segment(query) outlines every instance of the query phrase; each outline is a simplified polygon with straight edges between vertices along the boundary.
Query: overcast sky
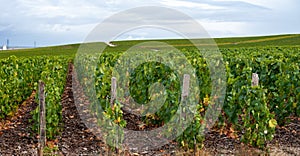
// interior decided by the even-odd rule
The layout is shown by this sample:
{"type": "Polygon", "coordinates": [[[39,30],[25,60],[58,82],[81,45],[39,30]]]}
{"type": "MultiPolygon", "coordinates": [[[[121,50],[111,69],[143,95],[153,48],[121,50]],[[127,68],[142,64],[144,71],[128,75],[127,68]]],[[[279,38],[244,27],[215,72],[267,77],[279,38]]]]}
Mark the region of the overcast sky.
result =
{"type": "MultiPolygon", "coordinates": [[[[212,37],[244,36],[280,34],[300,33],[300,8],[300,0],[185,0],[153,0],[149,2],[143,2],[136,0],[0,0],[1,11],[0,18],[0,46],[6,43],[8,38],[11,46],[32,46],[36,40],[37,46],[43,46],[83,42],[90,31],[98,24],[105,19],[116,13],[132,8],[142,6],[163,6],[177,10],[190,16],[201,24],[212,37]]],[[[164,30],[155,30],[149,29],[143,29],[135,30],[122,35],[119,39],[137,39],[160,38],[177,38],[176,34],[171,33],[164,30]]]]}

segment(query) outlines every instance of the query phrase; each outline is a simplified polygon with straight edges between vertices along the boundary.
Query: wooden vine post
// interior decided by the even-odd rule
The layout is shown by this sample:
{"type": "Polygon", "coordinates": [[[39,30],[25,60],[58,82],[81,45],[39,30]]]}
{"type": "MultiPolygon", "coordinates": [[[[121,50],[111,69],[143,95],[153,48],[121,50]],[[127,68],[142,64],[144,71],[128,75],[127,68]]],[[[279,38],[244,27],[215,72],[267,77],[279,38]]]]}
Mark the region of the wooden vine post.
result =
{"type": "Polygon", "coordinates": [[[116,99],[117,93],[116,95],[117,85],[117,79],[114,77],[112,77],[111,82],[111,98],[110,103],[112,108],[114,104],[116,99]]]}
{"type": "Polygon", "coordinates": [[[189,91],[190,76],[189,74],[184,74],[183,83],[182,96],[181,94],[182,99],[186,99],[188,97],[189,91]]]}
{"type": "MultiPolygon", "coordinates": [[[[110,104],[111,108],[113,108],[116,100],[117,94],[117,81],[116,77],[112,77],[111,82],[111,97],[110,104]]],[[[119,154],[119,150],[117,149],[117,145],[119,141],[120,135],[119,127],[117,127],[117,139],[115,141],[116,144],[115,151],[118,155],[119,154]]]]}
{"type": "Polygon", "coordinates": [[[43,149],[46,143],[46,121],[45,114],[46,116],[45,107],[45,92],[44,90],[45,86],[44,81],[43,83],[40,79],[39,84],[39,116],[40,116],[39,121],[39,127],[40,131],[39,133],[38,150],[38,155],[41,156],[43,155],[43,149]]]}
{"type": "Polygon", "coordinates": [[[252,88],[254,86],[258,86],[259,84],[259,77],[257,73],[252,73],[252,88]]]}
{"type": "MultiPolygon", "coordinates": [[[[184,74],[183,81],[182,91],[181,98],[181,102],[182,106],[181,107],[180,120],[180,122],[183,117],[185,119],[186,117],[185,113],[183,111],[183,107],[187,106],[186,105],[186,100],[189,94],[190,79],[190,75],[188,74],[184,74]],[[182,115],[183,113],[183,116],[182,115]]],[[[194,135],[194,155],[196,155],[197,149],[196,143],[196,139],[194,135]]]]}
{"type": "Polygon", "coordinates": [[[181,105],[180,120],[180,124],[182,127],[183,128],[184,128],[182,124],[181,125],[181,120],[184,119],[185,119],[185,113],[183,113],[183,107],[185,106],[186,102],[186,98],[187,98],[189,93],[189,89],[190,75],[188,74],[184,74],[183,81],[182,91],[181,96],[181,103],[182,107],[181,105]]]}

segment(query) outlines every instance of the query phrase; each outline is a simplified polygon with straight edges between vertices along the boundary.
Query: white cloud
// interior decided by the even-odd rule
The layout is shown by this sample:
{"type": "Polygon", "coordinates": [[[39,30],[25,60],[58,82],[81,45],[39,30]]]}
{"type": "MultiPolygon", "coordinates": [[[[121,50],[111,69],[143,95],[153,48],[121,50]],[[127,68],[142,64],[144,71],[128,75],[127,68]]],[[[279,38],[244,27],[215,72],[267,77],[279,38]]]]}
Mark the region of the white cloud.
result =
{"type": "Polygon", "coordinates": [[[51,1],[37,0],[39,1],[25,0],[20,0],[19,5],[23,8],[22,11],[24,15],[25,16],[35,18],[45,19],[49,18],[62,17],[70,19],[78,19],[83,20],[86,18],[90,18],[99,19],[99,16],[104,17],[109,15],[113,13],[112,12],[105,8],[101,6],[94,5],[93,3],[89,3],[88,1],[71,1],[63,0],[59,1],[56,3],[51,3],[51,1]]]}
{"type": "Polygon", "coordinates": [[[224,22],[216,21],[200,20],[199,23],[201,23],[204,28],[208,31],[210,35],[215,37],[220,36],[227,36],[225,37],[234,36],[240,36],[247,35],[247,28],[250,26],[245,22],[224,22]]]}
{"type": "MultiPolygon", "coordinates": [[[[251,4],[252,4],[265,7],[268,8],[273,8],[275,6],[279,6],[281,4],[285,3],[286,1],[290,1],[288,0],[283,1],[281,0],[236,0],[234,1],[245,2],[251,4]]],[[[214,1],[221,2],[231,2],[234,0],[216,0],[214,1]]]]}
{"type": "Polygon", "coordinates": [[[225,8],[221,6],[217,6],[205,3],[193,2],[177,0],[163,0],[161,3],[161,4],[172,7],[180,7],[180,8],[184,7],[191,8],[195,8],[205,10],[216,10],[223,9],[225,8]]]}

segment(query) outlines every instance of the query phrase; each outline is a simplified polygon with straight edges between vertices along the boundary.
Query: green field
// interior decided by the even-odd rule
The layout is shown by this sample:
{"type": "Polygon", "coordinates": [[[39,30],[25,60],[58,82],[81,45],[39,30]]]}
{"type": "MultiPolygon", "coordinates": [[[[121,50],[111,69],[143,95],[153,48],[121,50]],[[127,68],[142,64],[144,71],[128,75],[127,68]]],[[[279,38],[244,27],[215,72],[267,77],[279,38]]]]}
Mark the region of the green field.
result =
{"type": "MultiPolygon", "coordinates": [[[[294,34],[292,35],[282,35],[270,36],[248,37],[244,37],[222,38],[216,38],[214,39],[217,44],[219,48],[231,48],[252,47],[264,47],[268,46],[273,47],[286,47],[284,46],[293,47],[300,47],[300,34],[294,34]]],[[[66,45],[47,47],[36,48],[28,49],[14,50],[4,51],[0,51],[0,58],[5,58],[14,55],[18,57],[26,57],[46,55],[63,55],[74,56],[76,53],[80,44],[69,44],[71,45],[66,45]]],[[[117,47],[109,47],[105,50],[112,51],[120,51],[125,50],[139,43],[147,41],[157,41],[164,42],[177,48],[185,48],[194,46],[189,40],[183,39],[171,39],[169,40],[144,40],[122,41],[114,41],[113,43],[117,45],[117,47]]],[[[205,44],[206,40],[202,38],[203,44],[205,44]]]]}

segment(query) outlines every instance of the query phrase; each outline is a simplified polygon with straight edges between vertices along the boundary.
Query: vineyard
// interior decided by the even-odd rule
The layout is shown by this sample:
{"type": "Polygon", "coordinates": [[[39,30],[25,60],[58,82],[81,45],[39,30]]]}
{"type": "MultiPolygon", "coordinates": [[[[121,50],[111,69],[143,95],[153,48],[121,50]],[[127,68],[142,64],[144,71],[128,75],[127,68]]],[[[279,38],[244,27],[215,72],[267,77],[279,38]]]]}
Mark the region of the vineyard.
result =
{"type": "MultiPolygon", "coordinates": [[[[47,96],[46,100],[47,110],[46,114],[47,114],[47,133],[50,138],[54,138],[54,135],[57,135],[59,131],[59,125],[61,122],[61,107],[60,102],[65,83],[67,71],[68,60],[63,57],[36,57],[30,58],[18,59],[14,56],[7,59],[1,60],[1,73],[2,76],[1,81],[1,112],[0,117],[5,118],[12,115],[17,109],[19,104],[26,100],[30,96],[34,90],[37,90],[37,82],[41,80],[48,84],[46,88],[47,96]]],[[[33,119],[36,123],[38,120],[38,109],[31,113],[34,113],[33,119]]],[[[37,130],[36,126],[32,127],[37,130]]]]}
{"type": "MultiPolygon", "coordinates": [[[[111,80],[116,66],[127,67],[137,60],[121,59],[127,46],[122,47],[117,50],[109,49],[98,58],[90,54],[78,54],[74,59],[74,54],[51,56],[20,57],[12,56],[0,59],[1,68],[0,73],[0,140],[12,125],[6,122],[11,121],[19,112],[25,106],[29,107],[28,101],[33,104],[27,113],[29,125],[25,128],[31,133],[21,136],[33,141],[27,144],[37,144],[37,139],[39,120],[39,110],[36,106],[39,100],[39,95],[35,93],[38,89],[38,81],[42,80],[46,85],[45,91],[46,95],[46,131],[48,146],[51,152],[66,154],[65,148],[64,135],[73,136],[67,132],[74,123],[68,123],[75,119],[81,121],[75,107],[76,99],[71,92],[80,92],[76,89],[81,88],[80,93],[90,101],[85,105],[85,109],[98,117],[96,124],[101,127],[106,127],[114,124],[124,128],[140,131],[149,131],[167,124],[172,121],[180,104],[180,96],[182,92],[182,76],[186,71],[187,66],[181,66],[182,59],[173,56],[174,52],[162,48],[161,52],[167,57],[159,58],[162,62],[170,62],[178,66],[179,72],[162,63],[153,61],[139,64],[134,70],[128,70],[121,75],[116,75],[119,88],[118,93],[128,100],[130,95],[135,104],[131,100],[125,101],[116,99],[111,106],[111,80]],[[156,112],[144,114],[140,111],[141,116],[130,114],[129,107],[137,107],[148,103],[152,104],[148,108],[148,112],[155,108],[156,112]],[[151,90],[152,86],[161,87],[160,92],[151,90]],[[160,104],[150,103],[155,100],[164,102],[160,104]],[[120,83],[127,79],[126,83],[120,83]]],[[[300,149],[300,127],[299,123],[300,113],[300,47],[294,46],[282,46],[246,47],[226,48],[227,44],[223,44],[224,47],[219,49],[223,56],[223,62],[214,64],[217,68],[223,64],[226,70],[226,89],[223,107],[217,121],[210,130],[221,136],[234,140],[248,147],[264,152],[270,150],[270,146],[275,146],[273,142],[277,139],[277,132],[291,124],[294,124],[293,134],[298,140],[290,147],[295,149],[293,154],[297,155],[300,149]],[[259,86],[252,86],[252,73],[257,73],[259,77],[259,86]]],[[[195,75],[190,75],[198,80],[197,87],[201,90],[196,94],[191,94],[192,99],[197,101],[197,106],[182,111],[186,114],[195,113],[189,126],[177,137],[169,143],[164,151],[169,153],[172,148],[179,151],[206,151],[216,154],[223,153],[209,150],[206,142],[210,141],[206,134],[200,133],[206,128],[202,126],[206,123],[204,116],[209,109],[213,108],[220,95],[212,95],[212,84],[211,73],[206,58],[200,55],[195,48],[188,46],[178,46],[177,41],[176,44],[187,61],[195,71],[195,75]]],[[[103,140],[99,141],[95,136],[91,136],[91,143],[85,143],[90,145],[96,152],[104,148],[113,149],[112,145],[117,146],[113,136],[118,133],[115,129],[103,131],[103,140]],[[103,141],[110,145],[103,145],[103,141]]],[[[152,60],[148,55],[154,53],[143,49],[134,51],[134,56],[139,59],[152,60]]],[[[129,154],[138,153],[142,155],[145,149],[136,152],[132,149],[120,148],[121,152],[126,150],[129,154]]],[[[0,154],[10,154],[5,151],[5,143],[0,141],[0,154]]],[[[165,133],[169,135],[175,135],[171,129],[165,133]]],[[[89,153],[89,150],[84,147],[81,152],[89,153]]],[[[82,135],[90,131],[85,127],[82,135]]],[[[267,43],[273,40],[259,39],[267,43]]],[[[248,45],[254,42],[241,41],[248,45]]],[[[125,138],[127,134],[120,134],[125,138]]],[[[174,123],[182,122],[180,119],[174,123]]]]}

